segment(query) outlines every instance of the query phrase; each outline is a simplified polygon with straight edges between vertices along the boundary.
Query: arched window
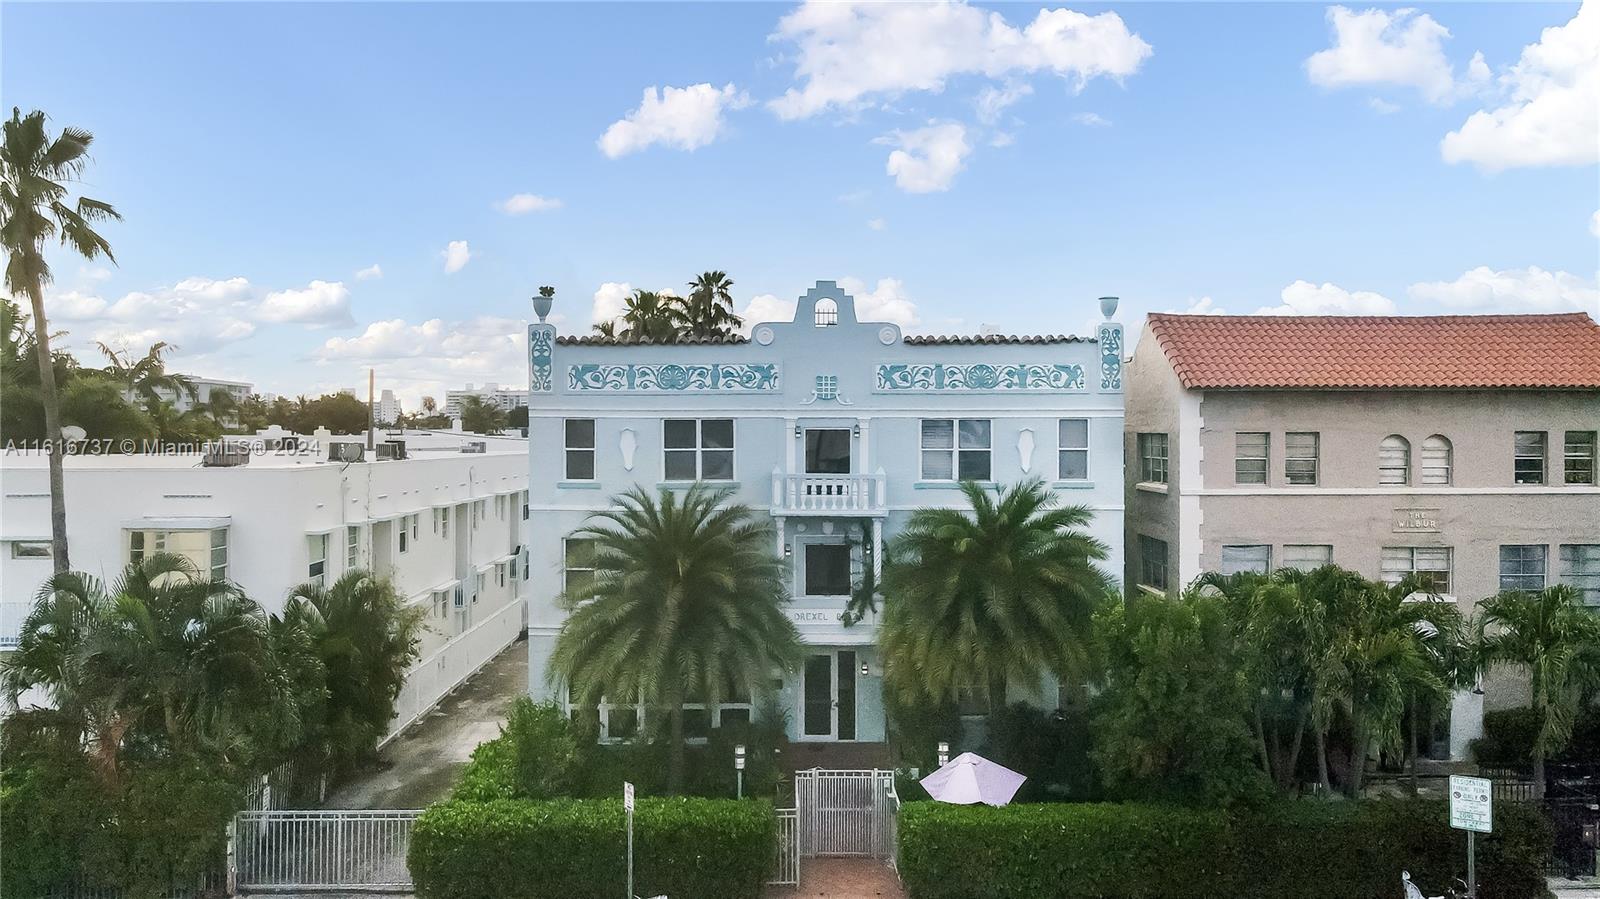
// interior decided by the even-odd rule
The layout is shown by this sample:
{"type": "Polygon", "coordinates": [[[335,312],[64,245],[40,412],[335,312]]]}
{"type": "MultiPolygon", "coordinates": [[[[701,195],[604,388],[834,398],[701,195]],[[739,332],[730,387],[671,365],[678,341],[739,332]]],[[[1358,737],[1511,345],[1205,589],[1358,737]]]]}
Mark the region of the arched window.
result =
{"type": "Polygon", "coordinates": [[[1426,485],[1449,485],[1452,481],[1453,452],[1451,441],[1440,435],[1432,435],[1425,440],[1421,452],[1421,484],[1426,485]]]}
{"type": "Polygon", "coordinates": [[[1405,485],[1409,483],[1410,452],[1409,441],[1398,435],[1390,435],[1381,441],[1379,455],[1379,484],[1384,485],[1405,485]]]}
{"type": "Polygon", "coordinates": [[[814,319],[816,327],[825,327],[837,325],[838,321],[838,310],[836,302],[831,299],[821,299],[814,305],[814,319]]]}

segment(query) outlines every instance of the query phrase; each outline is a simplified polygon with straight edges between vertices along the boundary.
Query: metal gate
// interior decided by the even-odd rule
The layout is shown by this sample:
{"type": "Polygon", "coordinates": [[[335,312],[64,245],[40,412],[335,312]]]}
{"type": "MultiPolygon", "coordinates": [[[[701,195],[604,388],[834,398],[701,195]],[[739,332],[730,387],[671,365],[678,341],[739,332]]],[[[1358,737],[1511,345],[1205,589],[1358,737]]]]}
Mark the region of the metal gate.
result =
{"type": "Polygon", "coordinates": [[[895,819],[898,807],[892,770],[834,770],[812,769],[795,773],[795,790],[800,830],[801,856],[855,856],[894,859],[895,819]]]}
{"type": "Polygon", "coordinates": [[[334,811],[257,810],[240,812],[235,818],[231,844],[232,885],[237,892],[291,888],[301,891],[409,891],[412,884],[406,861],[412,824],[420,812],[414,810],[334,811]]]}

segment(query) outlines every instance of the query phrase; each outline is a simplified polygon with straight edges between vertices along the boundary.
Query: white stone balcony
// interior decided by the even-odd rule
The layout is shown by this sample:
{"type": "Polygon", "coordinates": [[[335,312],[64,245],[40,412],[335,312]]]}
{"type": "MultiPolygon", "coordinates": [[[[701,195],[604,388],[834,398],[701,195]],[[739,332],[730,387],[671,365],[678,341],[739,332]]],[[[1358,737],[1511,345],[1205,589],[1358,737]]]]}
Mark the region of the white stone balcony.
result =
{"type": "Polygon", "coordinates": [[[776,516],[882,516],[886,514],[886,476],[882,470],[874,474],[787,474],[777,471],[773,472],[772,493],[772,514],[776,516]]]}

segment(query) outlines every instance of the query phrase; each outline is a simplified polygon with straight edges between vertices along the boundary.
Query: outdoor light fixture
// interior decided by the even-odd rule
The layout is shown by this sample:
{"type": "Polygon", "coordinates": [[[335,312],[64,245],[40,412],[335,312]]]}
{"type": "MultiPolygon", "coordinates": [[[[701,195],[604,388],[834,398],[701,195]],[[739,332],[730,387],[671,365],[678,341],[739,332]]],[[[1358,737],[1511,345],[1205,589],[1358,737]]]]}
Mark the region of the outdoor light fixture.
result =
{"type": "Polygon", "coordinates": [[[742,773],[745,768],[746,761],[745,754],[745,746],[742,744],[737,744],[734,750],[734,763],[736,771],[737,785],[737,798],[742,799],[742,773]]]}
{"type": "Polygon", "coordinates": [[[800,425],[797,424],[794,429],[794,436],[798,438],[803,436],[803,431],[800,425]]]}
{"type": "Polygon", "coordinates": [[[852,433],[854,437],[859,438],[861,435],[861,427],[859,423],[856,423],[852,428],[852,433]]]}
{"type": "Polygon", "coordinates": [[[867,662],[862,662],[860,672],[862,676],[869,676],[870,672],[869,666],[867,662]]]}
{"type": "Polygon", "coordinates": [[[793,553],[793,548],[791,544],[785,543],[783,550],[785,557],[790,557],[793,553]]]}

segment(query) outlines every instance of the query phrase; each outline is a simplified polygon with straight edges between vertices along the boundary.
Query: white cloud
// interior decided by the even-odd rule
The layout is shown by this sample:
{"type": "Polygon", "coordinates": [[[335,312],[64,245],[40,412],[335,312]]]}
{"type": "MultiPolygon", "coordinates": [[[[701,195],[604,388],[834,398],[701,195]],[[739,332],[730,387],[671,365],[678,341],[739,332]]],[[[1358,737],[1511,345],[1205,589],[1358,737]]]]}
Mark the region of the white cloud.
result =
{"type": "Polygon", "coordinates": [[[1597,210],[1592,216],[1589,223],[1589,228],[1590,232],[1593,236],[1600,237],[1600,210],[1597,210]]]}
{"type": "Polygon", "coordinates": [[[1390,315],[1396,313],[1396,306],[1390,299],[1378,293],[1366,291],[1349,291],[1331,283],[1325,283],[1319,286],[1303,280],[1297,280],[1283,289],[1280,295],[1283,302],[1280,306],[1259,308],[1256,314],[1271,315],[1390,315]]]}
{"type": "Polygon", "coordinates": [[[182,294],[186,294],[207,301],[226,301],[243,299],[251,293],[251,286],[246,278],[240,277],[218,280],[201,277],[191,277],[178,282],[172,290],[182,294]]]}
{"type": "Polygon", "coordinates": [[[454,273],[459,271],[469,262],[471,255],[468,242],[464,240],[450,241],[446,248],[441,254],[445,259],[444,268],[447,273],[454,273]]]}
{"type": "Polygon", "coordinates": [[[360,281],[380,279],[384,276],[380,264],[375,264],[357,271],[354,276],[356,280],[360,281]]]}
{"type": "Polygon", "coordinates": [[[1072,80],[1076,88],[1097,75],[1118,79],[1135,73],[1152,52],[1150,45],[1134,34],[1114,12],[1089,15],[1066,9],[1044,9],[1023,29],[1011,25],[1001,14],[957,2],[924,4],[806,2],[781,19],[771,40],[795,43],[795,75],[804,82],[768,104],[783,119],[806,118],[832,108],[853,110],[878,97],[890,98],[911,91],[941,91],[950,77],[977,74],[992,79],[1046,71],[1072,80]]]}
{"type": "Polygon", "coordinates": [[[1074,121],[1080,124],[1091,127],[1107,127],[1111,125],[1110,121],[1093,112],[1085,112],[1077,114],[1072,117],[1074,121]]]}
{"type": "Polygon", "coordinates": [[[903,281],[895,278],[880,278],[870,292],[862,280],[851,276],[839,279],[839,286],[847,293],[854,297],[857,321],[866,322],[892,322],[904,328],[913,328],[921,322],[915,303],[906,294],[903,281]]]}
{"type": "Polygon", "coordinates": [[[563,207],[563,201],[557,198],[549,198],[529,193],[518,193],[496,204],[496,208],[509,215],[522,215],[534,212],[550,211],[557,210],[563,207]]]}
{"type": "Polygon", "coordinates": [[[909,131],[894,131],[877,142],[898,146],[888,157],[886,169],[902,190],[912,193],[922,193],[948,190],[956,174],[963,170],[965,157],[971,153],[964,126],[959,123],[947,122],[909,131]]]}
{"type": "Polygon", "coordinates": [[[797,303],[794,299],[785,300],[771,294],[762,294],[752,297],[745,307],[736,312],[743,320],[742,332],[748,334],[754,325],[763,322],[788,322],[793,321],[797,303]]]}
{"type": "Polygon", "coordinates": [[[1502,74],[1498,82],[1508,97],[1502,106],[1475,111],[1458,130],[1448,133],[1441,142],[1441,154],[1448,163],[1471,162],[1487,172],[1516,167],[1590,165],[1600,161],[1600,0],[1585,0],[1573,19],[1563,25],[1544,29],[1539,41],[1524,48],[1518,62],[1502,74]]]}
{"type": "Polygon", "coordinates": [[[1411,285],[1408,292],[1413,298],[1438,303],[1455,309],[1498,312],[1532,312],[1583,311],[1600,316],[1600,291],[1594,282],[1564,271],[1551,272],[1534,266],[1522,269],[1495,270],[1481,266],[1464,273],[1454,281],[1421,282],[1411,285]]]}
{"type": "Polygon", "coordinates": [[[108,308],[107,302],[99,296],[79,291],[71,291],[64,293],[46,296],[45,305],[47,319],[52,323],[67,321],[81,321],[97,319],[104,315],[108,308]]]}
{"type": "Polygon", "coordinates": [[[80,266],[78,273],[80,279],[91,282],[99,282],[109,279],[112,275],[111,269],[101,266],[92,267],[80,266]]]}
{"type": "Polygon", "coordinates": [[[1402,108],[1399,105],[1377,97],[1373,97],[1368,100],[1369,107],[1381,115],[1388,115],[1397,112],[1402,108]]]}
{"type": "MultiPolygon", "coordinates": [[[[526,322],[513,319],[481,316],[454,323],[435,318],[414,325],[403,318],[373,322],[357,337],[328,339],[313,355],[318,365],[345,371],[373,367],[380,383],[402,392],[410,405],[424,393],[443,402],[445,389],[472,382],[494,381],[508,386],[525,382],[527,375],[526,344],[526,322]]],[[[331,380],[344,383],[351,378],[341,375],[331,380]]]]}
{"type": "Polygon", "coordinates": [[[603,155],[614,159],[658,144],[691,151],[715,141],[723,129],[725,110],[742,108],[749,103],[748,95],[729,84],[719,89],[708,83],[701,83],[682,88],[653,86],[645,90],[639,107],[627,113],[624,118],[610,125],[597,143],[603,155]]]}
{"type": "Polygon", "coordinates": [[[976,101],[978,120],[983,123],[992,125],[997,122],[1003,111],[1033,93],[1033,87],[1025,82],[1008,79],[1001,87],[987,86],[979,94],[976,101]]]}
{"type": "Polygon", "coordinates": [[[1333,46],[1310,56],[1305,64],[1311,82],[1325,88],[1389,85],[1415,88],[1429,103],[1442,104],[1450,102],[1488,80],[1488,70],[1480,54],[1474,57],[1463,80],[1459,84],[1452,64],[1444,54],[1443,41],[1451,36],[1449,30],[1428,15],[1409,8],[1390,11],[1376,8],[1358,12],[1339,5],[1326,10],[1334,35],[1333,46]]]}
{"type": "Polygon", "coordinates": [[[1015,139],[1014,135],[1008,132],[1000,132],[996,131],[992,136],[989,143],[991,147],[998,148],[1002,148],[1010,146],[1014,143],[1015,139]]]}
{"type": "Polygon", "coordinates": [[[877,231],[885,230],[887,226],[886,220],[880,217],[868,220],[867,225],[870,229],[877,231]]]}
{"type": "Polygon", "coordinates": [[[605,282],[593,293],[592,314],[591,320],[594,324],[619,318],[626,311],[626,300],[633,292],[633,286],[627,282],[605,282]]]}
{"type": "Polygon", "coordinates": [[[328,282],[314,279],[304,288],[275,291],[267,294],[257,309],[257,315],[263,321],[279,323],[297,323],[315,326],[354,325],[349,308],[349,291],[342,282],[328,282]]]}
{"type": "Polygon", "coordinates": [[[1204,296],[1199,298],[1189,298],[1187,305],[1184,309],[1171,309],[1165,310],[1170,313],[1200,315],[1224,315],[1228,314],[1227,310],[1217,306],[1211,296],[1204,296]]]}

